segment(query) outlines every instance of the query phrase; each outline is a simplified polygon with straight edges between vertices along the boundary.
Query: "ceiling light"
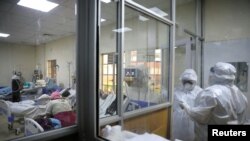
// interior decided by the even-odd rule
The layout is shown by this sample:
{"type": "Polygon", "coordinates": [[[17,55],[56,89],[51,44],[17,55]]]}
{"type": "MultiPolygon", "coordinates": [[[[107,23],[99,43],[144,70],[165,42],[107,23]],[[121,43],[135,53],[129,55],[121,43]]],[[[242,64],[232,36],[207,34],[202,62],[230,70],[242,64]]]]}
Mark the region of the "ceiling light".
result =
{"type": "Polygon", "coordinates": [[[45,0],[20,0],[17,4],[22,6],[30,8],[44,12],[48,12],[54,8],[58,6],[58,4],[45,0]]]}
{"type": "Polygon", "coordinates": [[[123,32],[132,31],[132,29],[127,27],[123,27],[125,28],[121,28],[112,30],[114,32],[119,32],[117,33],[123,32]]]}
{"type": "Polygon", "coordinates": [[[159,15],[163,17],[168,15],[168,14],[157,7],[154,7],[150,8],[150,10],[159,15]]]}
{"type": "Polygon", "coordinates": [[[100,0],[105,3],[110,3],[112,1],[110,0],[100,0]]]}
{"type": "Polygon", "coordinates": [[[5,38],[9,36],[11,34],[4,33],[0,33],[0,37],[4,37],[5,38]]]}
{"type": "Polygon", "coordinates": [[[77,15],[77,4],[75,4],[75,15],[77,15]]]}
{"type": "Polygon", "coordinates": [[[143,16],[139,15],[139,20],[144,21],[148,21],[149,19],[143,16]]]}
{"type": "Polygon", "coordinates": [[[101,22],[105,22],[106,20],[107,19],[102,19],[101,17],[101,22]]]}

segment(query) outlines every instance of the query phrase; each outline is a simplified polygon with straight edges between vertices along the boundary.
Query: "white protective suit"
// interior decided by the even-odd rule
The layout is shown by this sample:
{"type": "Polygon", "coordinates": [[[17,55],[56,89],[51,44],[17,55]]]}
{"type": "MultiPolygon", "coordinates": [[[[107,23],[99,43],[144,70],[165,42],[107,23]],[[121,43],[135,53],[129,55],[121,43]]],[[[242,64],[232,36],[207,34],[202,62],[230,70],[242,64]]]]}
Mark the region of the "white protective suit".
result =
{"type": "Polygon", "coordinates": [[[210,73],[209,82],[211,86],[205,89],[205,90],[198,94],[197,98],[195,99],[195,103],[194,107],[188,105],[188,103],[182,103],[181,105],[190,116],[194,120],[196,121],[195,128],[195,141],[207,141],[207,125],[212,124],[220,125],[227,124],[232,121],[237,121],[236,124],[243,124],[246,120],[246,111],[248,103],[246,98],[238,88],[233,84],[235,78],[236,68],[230,64],[226,63],[218,62],[215,66],[211,68],[210,73]]]}
{"type": "Polygon", "coordinates": [[[185,141],[193,141],[195,136],[194,133],[194,123],[186,112],[181,108],[179,104],[180,102],[184,102],[188,104],[190,106],[194,106],[194,102],[196,97],[198,93],[202,91],[202,89],[198,86],[196,85],[197,81],[197,77],[196,72],[192,69],[186,69],[182,74],[180,77],[180,79],[182,83],[182,85],[181,85],[175,89],[174,96],[174,110],[173,114],[174,118],[173,127],[173,135],[174,139],[179,139],[185,141]],[[183,83],[186,81],[193,82],[191,83],[183,83]]]}

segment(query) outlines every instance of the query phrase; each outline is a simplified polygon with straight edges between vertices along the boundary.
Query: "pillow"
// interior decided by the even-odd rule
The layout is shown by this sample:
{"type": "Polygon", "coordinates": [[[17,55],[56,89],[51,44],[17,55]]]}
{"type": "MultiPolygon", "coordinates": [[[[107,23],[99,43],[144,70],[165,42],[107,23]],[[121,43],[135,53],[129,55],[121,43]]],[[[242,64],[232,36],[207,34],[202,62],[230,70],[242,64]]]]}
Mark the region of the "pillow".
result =
{"type": "Polygon", "coordinates": [[[52,93],[50,97],[52,100],[60,99],[61,98],[61,94],[57,91],[56,91],[52,93]]]}

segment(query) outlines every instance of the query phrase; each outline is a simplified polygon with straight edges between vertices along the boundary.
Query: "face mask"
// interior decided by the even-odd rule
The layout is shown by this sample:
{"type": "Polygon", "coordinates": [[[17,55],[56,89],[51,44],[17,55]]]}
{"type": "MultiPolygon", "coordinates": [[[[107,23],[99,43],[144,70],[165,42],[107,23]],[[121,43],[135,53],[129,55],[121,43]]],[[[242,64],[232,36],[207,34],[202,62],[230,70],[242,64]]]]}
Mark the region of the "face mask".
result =
{"type": "Polygon", "coordinates": [[[184,89],[188,91],[191,91],[193,88],[192,84],[188,83],[185,83],[184,85],[184,89]]]}

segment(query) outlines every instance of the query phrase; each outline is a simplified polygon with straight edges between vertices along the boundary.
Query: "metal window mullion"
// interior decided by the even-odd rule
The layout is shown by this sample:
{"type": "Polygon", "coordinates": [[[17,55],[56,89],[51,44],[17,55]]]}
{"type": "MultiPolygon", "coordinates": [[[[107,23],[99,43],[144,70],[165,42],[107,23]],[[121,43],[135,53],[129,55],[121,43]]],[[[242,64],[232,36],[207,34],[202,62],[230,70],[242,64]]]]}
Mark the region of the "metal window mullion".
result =
{"type": "Polygon", "coordinates": [[[78,23],[77,28],[78,26],[77,35],[77,72],[77,103],[78,107],[77,112],[78,116],[79,136],[79,140],[95,140],[97,133],[97,122],[98,118],[97,109],[97,103],[96,105],[97,100],[98,86],[97,82],[98,76],[97,71],[98,63],[97,56],[98,52],[97,47],[98,40],[97,34],[98,36],[98,26],[97,21],[98,17],[98,1],[92,0],[78,0],[78,9],[77,13],[78,23]],[[85,138],[83,137],[84,133],[86,134],[85,138]]]}
{"type": "Polygon", "coordinates": [[[171,106],[172,105],[168,102],[169,103],[164,103],[153,106],[146,108],[136,110],[129,112],[124,113],[123,117],[124,121],[126,119],[128,119],[136,117],[143,115],[145,115],[153,112],[156,111],[160,110],[165,109],[171,106]]]}
{"type": "Polygon", "coordinates": [[[201,44],[199,44],[199,38],[200,36],[202,39],[201,32],[201,0],[196,0],[196,12],[195,10],[196,14],[196,35],[198,35],[199,37],[196,36],[195,38],[196,54],[195,53],[196,59],[196,68],[195,68],[197,72],[198,78],[199,78],[198,81],[198,83],[201,87],[202,82],[201,71],[202,70],[201,67],[202,67],[201,62],[201,44]]]}
{"type": "MultiPolygon", "coordinates": [[[[170,65],[169,76],[169,89],[168,94],[169,92],[170,100],[171,104],[173,104],[174,98],[174,81],[175,61],[175,32],[176,28],[175,30],[176,23],[175,25],[176,19],[176,0],[171,0],[171,17],[173,24],[174,25],[170,26],[170,56],[169,61],[170,65]]],[[[171,114],[170,129],[170,136],[172,140],[173,127],[172,122],[173,124],[173,114],[171,114]]],[[[173,105],[171,108],[171,113],[173,113],[173,105]]]]}
{"type": "Polygon", "coordinates": [[[100,127],[103,126],[117,122],[120,122],[122,118],[120,116],[117,115],[109,117],[101,118],[99,124],[100,127]]]}
{"type": "MultiPolygon", "coordinates": [[[[122,93],[123,79],[123,61],[124,43],[124,33],[122,30],[124,27],[124,0],[119,0],[121,1],[117,2],[117,29],[121,29],[122,32],[117,32],[116,35],[116,49],[118,54],[117,55],[117,94],[116,92],[117,98],[117,112],[119,117],[123,117],[123,97],[122,93]]],[[[123,120],[120,120],[120,124],[123,128],[123,120]]]]}
{"type": "Polygon", "coordinates": [[[186,53],[185,59],[186,63],[185,61],[186,67],[187,68],[192,68],[192,57],[191,44],[191,40],[190,42],[191,38],[188,42],[187,41],[185,45],[186,53]]]}

